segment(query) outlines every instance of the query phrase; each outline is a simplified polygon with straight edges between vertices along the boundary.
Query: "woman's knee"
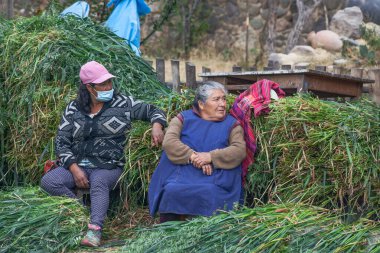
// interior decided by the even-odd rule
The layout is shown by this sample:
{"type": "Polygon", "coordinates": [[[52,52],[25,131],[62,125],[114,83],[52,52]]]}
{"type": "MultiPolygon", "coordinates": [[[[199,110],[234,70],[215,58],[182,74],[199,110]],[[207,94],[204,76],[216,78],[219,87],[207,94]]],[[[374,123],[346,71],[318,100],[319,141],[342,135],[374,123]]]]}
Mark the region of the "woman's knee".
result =
{"type": "Polygon", "coordinates": [[[49,174],[45,174],[41,179],[40,183],[40,187],[44,190],[48,192],[49,192],[49,191],[54,185],[52,178],[47,175],[49,174]]]}

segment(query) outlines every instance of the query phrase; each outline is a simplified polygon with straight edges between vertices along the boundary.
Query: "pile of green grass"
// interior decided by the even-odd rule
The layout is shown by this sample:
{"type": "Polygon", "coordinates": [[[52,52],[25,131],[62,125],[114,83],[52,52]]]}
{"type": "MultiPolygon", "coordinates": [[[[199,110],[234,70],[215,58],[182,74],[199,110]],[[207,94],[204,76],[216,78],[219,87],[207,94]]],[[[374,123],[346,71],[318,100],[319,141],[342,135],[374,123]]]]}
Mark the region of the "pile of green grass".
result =
{"type": "Polygon", "coordinates": [[[86,228],[88,217],[87,211],[81,206],[77,200],[63,197],[51,197],[46,194],[37,188],[15,188],[10,191],[0,191],[0,252],[60,252],[75,248],[79,245],[79,241],[83,235],[82,230],[86,228]]]}
{"type": "Polygon", "coordinates": [[[122,252],[163,252],[167,253],[182,252],[372,252],[380,252],[380,225],[376,222],[364,219],[352,224],[342,223],[337,215],[325,209],[295,204],[269,204],[252,209],[245,208],[227,213],[222,213],[211,218],[199,217],[187,222],[168,222],[149,229],[141,229],[138,234],[127,242],[122,252]]]}
{"type": "Polygon", "coordinates": [[[62,18],[55,14],[53,9],[40,16],[36,16],[28,18],[21,18],[11,21],[0,21],[0,79],[2,93],[1,97],[2,109],[0,113],[2,117],[1,124],[1,141],[5,147],[4,153],[6,157],[8,166],[3,165],[0,169],[6,175],[0,178],[0,184],[12,185],[15,179],[12,174],[17,174],[19,182],[36,183],[41,176],[42,162],[52,156],[50,142],[54,138],[61,115],[66,104],[75,97],[79,83],[79,74],[80,66],[91,60],[95,60],[105,65],[108,70],[118,78],[113,79],[116,88],[127,95],[131,94],[138,98],[151,102],[171,93],[169,89],[159,82],[151,66],[135,54],[125,42],[103,26],[94,23],[89,19],[81,19],[71,16],[62,18]],[[39,164],[38,161],[45,151],[46,155],[39,164]]]}
{"type": "Polygon", "coordinates": [[[247,187],[248,195],[253,195],[263,201],[272,201],[301,202],[331,209],[338,209],[345,213],[355,213],[359,215],[369,215],[375,218],[380,214],[380,201],[379,197],[380,187],[380,108],[370,102],[363,100],[352,103],[341,103],[324,101],[308,96],[296,96],[282,99],[271,106],[271,111],[269,115],[252,120],[259,145],[259,150],[255,162],[250,168],[247,187]]]}

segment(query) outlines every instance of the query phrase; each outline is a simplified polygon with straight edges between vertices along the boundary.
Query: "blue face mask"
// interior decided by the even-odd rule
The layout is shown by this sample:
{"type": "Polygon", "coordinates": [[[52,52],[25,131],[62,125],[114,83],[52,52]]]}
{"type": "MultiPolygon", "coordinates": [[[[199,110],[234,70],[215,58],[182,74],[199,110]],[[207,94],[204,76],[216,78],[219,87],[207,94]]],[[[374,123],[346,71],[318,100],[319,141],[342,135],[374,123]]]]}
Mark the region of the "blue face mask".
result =
{"type": "Polygon", "coordinates": [[[96,100],[100,102],[107,102],[111,100],[112,100],[113,96],[114,89],[110,89],[112,90],[104,91],[97,91],[97,95],[96,100]]]}

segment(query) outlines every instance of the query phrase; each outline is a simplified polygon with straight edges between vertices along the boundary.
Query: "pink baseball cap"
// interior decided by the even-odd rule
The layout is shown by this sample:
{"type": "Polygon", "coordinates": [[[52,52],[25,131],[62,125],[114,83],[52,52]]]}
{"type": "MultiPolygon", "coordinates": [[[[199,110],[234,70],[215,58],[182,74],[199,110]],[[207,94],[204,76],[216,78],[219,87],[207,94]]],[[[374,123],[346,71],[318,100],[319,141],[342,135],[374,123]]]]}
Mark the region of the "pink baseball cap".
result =
{"type": "Polygon", "coordinates": [[[83,84],[87,84],[91,83],[98,84],[103,82],[111,78],[115,77],[114,75],[110,74],[106,68],[101,64],[95,61],[90,61],[83,65],[80,70],[80,78],[83,83],[83,84]]]}

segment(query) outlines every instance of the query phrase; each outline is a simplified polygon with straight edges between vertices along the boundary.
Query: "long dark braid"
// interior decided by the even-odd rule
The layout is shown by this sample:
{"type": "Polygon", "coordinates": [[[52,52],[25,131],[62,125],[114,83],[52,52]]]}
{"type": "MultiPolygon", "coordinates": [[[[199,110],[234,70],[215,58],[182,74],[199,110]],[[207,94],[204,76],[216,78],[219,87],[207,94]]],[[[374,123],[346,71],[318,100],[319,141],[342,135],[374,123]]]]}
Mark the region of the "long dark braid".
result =
{"type": "Polygon", "coordinates": [[[91,95],[87,89],[86,85],[81,82],[81,83],[79,86],[79,87],[76,100],[80,107],[85,113],[89,114],[91,111],[91,95]]]}

